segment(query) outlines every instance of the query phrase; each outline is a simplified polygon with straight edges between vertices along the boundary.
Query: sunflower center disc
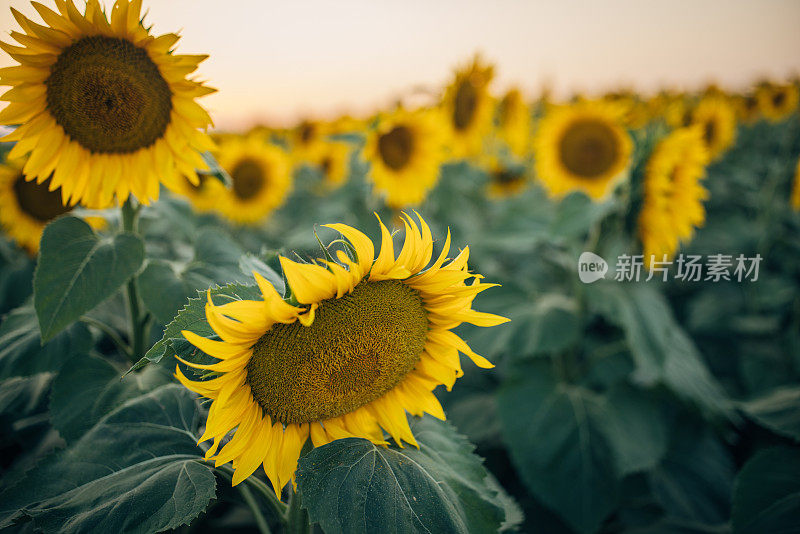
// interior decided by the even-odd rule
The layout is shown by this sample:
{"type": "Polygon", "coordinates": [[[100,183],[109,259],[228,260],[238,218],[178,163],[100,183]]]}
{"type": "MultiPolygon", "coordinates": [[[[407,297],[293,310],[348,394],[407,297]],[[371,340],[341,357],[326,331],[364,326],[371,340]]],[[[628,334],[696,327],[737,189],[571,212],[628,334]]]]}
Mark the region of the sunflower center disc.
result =
{"type": "Polygon", "coordinates": [[[144,50],[123,39],[101,36],[92,36],[79,39],[61,52],[46,81],[48,110],[69,137],[91,152],[98,153],[131,153],[150,146],[162,137],[169,123],[172,106],[170,88],[156,65],[144,50]]]}
{"type": "Polygon", "coordinates": [[[47,222],[71,210],[71,207],[62,205],[62,196],[60,190],[50,191],[48,189],[50,182],[49,178],[41,184],[38,184],[34,181],[26,181],[21,173],[13,184],[14,192],[21,210],[33,218],[41,222],[47,222]]]}
{"type": "Polygon", "coordinates": [[[428,325],[426,313],[421,299],[416,291],[399,281],[360,282],[349,295],[322,301],[311,326],[306,327],[297,322],[287,324],[277,323],[253,346],[253,355],[247,366],[247,379],[254,397],[267,414],[285,424],[320,421],[349,413],[382,396],[396,386],[416,365],[424,348],[428,325]]]}
{"type": "Polygon", "coordinates": [[[325,157],[322,161],[320,165],[320,169],[324,177],[325,176],[329,176],[332,170],[333,166],[333,162],[331,157],[325,157]]]}
{"type": "Polygon", "coordinates": [[[523,177],[522,173],[509,169],[504,169],[493,172],[491,176],[493,182],[502,185],[510,185],[522,181],[523,177]]]}
{"type": "Polygon", "coordinates": [[[597,178],[610,170],[619,157],[619,150],[618,141],[612,128],[604,122],[595,120],[582,120],[574,123],[566,131],[561,139],[559,148],[561,160],[566,168],[572,173],[584,178],[597,178]]]}
{"type": "Polygon", "coordinates": [[[712,120],[708,120],[704,125],[704,139],[708,147],[713,145],[716,138],[716,123],[712,120]]]}
{"type": "Polygon", "coordinates": [[[300,126],[300,139],[303,144],[306,144],[310,142],[315,138],[316,130],[314,124],[307,122],[303,122],[300,126]]]}
{"type": "Polygon", "coordinates": [[[248,200],[256,196],[262,189],[265,183],[265,173],[262,165],[256,160],[249,158],[243,158],[234,167],[231,173],[233,192],[240,200],[248,200]]]}
{"type": "Polygon", "coordinates": [[[477,91],[473,84],[469,81],[465,81],[458,86],[454,100],[454,106],[453,117],[454,125],[457,130],[464,130],[469,127],[473,119],[476,109],[478,96],[477,91]]]}
{"type": "Polygon", "coordinates": [[[786,94],[785,93],[781,91],[774,94],[772,98],[774,107],[778,108],[782,107],[783,104],[786,98],[786,94]]]}
{"type": "Polygon", "coordinates": [[[412,132],[407,126],[397,126],[387,133],[381,135],[378,140],[378,146],[381,157],[386,166],[393,170],[399,170],[406,166],[411,158],[414,146],[414,140],[412,132]]]}

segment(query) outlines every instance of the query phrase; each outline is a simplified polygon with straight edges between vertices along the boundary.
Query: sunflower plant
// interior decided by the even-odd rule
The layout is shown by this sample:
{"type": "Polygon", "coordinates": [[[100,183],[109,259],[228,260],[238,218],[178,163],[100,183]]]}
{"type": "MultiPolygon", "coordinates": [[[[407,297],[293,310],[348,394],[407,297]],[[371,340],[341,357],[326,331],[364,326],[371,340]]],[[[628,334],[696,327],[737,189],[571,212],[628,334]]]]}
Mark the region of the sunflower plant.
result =
{"type": "Polygon", "coordinates": [[[0,71],[4,83],[0,167],[0,530],[14,532],[256,531],[264,533],[727,532],[734,534],[794,531],[798,522],[800,331],[800,136],[796,81],[766,81],[739,94],[711,85],[697,92],[641,94],[630,88],[558,102],[547,91],[528,102],[528,87],[493,93],[494,66],[476,56],[417,109],[404,99],[367,117],[306,118],[290,129],[261,124],[246,132],[205,132],[212,123],[199,98],[212,92],[195,72],[205,56],[178,54],[178,34],[153,35],[140,0],[116,0],[105,10],[98,1],[55,0],[53,9],[33,1],[36,21],[12,10],[19,27],[0,48],[19,64],[0,71]],[[762,259],[751,280],[679,277],[682,259],[739,255],[762,259]],[[606,270],[589,282],[581,276],[580,258],[588,252],[604,261],[606,270]],[[618,275],[626,258],[639,267],[637,279],[618,275]]]}

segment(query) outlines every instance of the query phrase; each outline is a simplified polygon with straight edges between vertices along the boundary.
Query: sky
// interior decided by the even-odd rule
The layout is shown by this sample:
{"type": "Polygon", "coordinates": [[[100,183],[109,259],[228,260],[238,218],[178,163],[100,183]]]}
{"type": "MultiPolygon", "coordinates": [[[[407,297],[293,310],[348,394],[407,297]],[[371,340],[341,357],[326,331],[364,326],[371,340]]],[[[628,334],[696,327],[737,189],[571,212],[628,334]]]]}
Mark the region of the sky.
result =
{"type": "MultiPolygon", "coordinates": [[[[624,86],[651,93],[663,87],[692,89],[713,81],[730,88],[741,88],[761,77],[785,78],[800,71],[800,2],[793,0],[671,0],[544,1],[502,0],[407,0],[400,2],[368,0],[143,0],[155,33],[180,31],[179,53],[210,54],[197,73],[219,92],[199,100],[210,111],[218,129],[242,129],[257,123],[287,125],[306,117],[332,118],[343,113],[362,115],[401,99],[419,103],[446,84],[455,68],[477,52],[496,64],[495,92],[516,85],[532,97],[546,84],[559,96],[577,91],[593,93],[624,86]]],[[[7,42],[9,31],[18,29],[7,4],[32,17],[37,17],[28,0],[1,0],[0,31],[7,42]]],[[[16,64],[0,51],[0,67],[16,64]]],[[[41,0],[52,8],[52,0],[41,0]]]]}

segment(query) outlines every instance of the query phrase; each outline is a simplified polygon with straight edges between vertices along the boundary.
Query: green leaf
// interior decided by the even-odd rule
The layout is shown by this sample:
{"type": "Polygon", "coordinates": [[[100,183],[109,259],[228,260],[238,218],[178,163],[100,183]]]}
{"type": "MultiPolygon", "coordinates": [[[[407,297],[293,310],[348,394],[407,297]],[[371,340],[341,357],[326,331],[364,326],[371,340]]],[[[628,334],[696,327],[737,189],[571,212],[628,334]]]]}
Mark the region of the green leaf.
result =
{"type": "Polygon", "coordinates": [[[202,512],[217,492],[213,469],[202,463],[201,451],[196,444],[197,403],[191,393],[178,385],[168,385],[129,401],[99,421],[95,427],[70,447],[47,458],[35,468],[17,485],[0,494],[0,530],[15,521],[31,519],[35,528],[46,533],[75,532],[109,532],[148,533],[171,529],[188,523],[202,512]]]}
{"type": "Polygon", "coordinates": [[[15,376],[26,376],[44,372],[58,371],[65,360],[78,353],[88,351],[92,344],[92,335],[83,323],[79,323],[71,326],[46,343],[42,344],[35,310],[32,303],[28,303],[14,310],[4,317],[0,326],[0,379],[15,376]]]}
{"type": "Polygon", "coordinates": [[[505,440],[513,461],[527,486],[538,499],[556,512],[576,531],[586,533],[596,531],[606,516],[612,512],[618,502],[619,484],[614,454],[606,438],[604,426],[606,422],[601,399],[591,392],[578,386],[557,382],[550,369],[550,362],[538,361],[520,367],[498,393],[498,402],[505,440]]]}
{"type": "Polygon", "coordinates": [[[613,201],[599,203],[592,200],[582,192],[575,192],[566,196],[558,203],[555,215],[550,226],[550,232],[554,237],[573,238],[582,236],[588,232],[590,228],[606,215],[614,206],[613,201]]]}
{"type": "MultiPolygon", "coordinates": [[[[187,341],[180,332],[187,329],[204,337],[213,337],[215,334],[206,320],[204,307],[207,301],[206,291],[198,291],[198,297],[190,299],[167,326],[162,337],[126,374],[141,368],[150,363],[158,363],[168,351],[172,356],[176,354],[186,358],[193,358],[202,353],[187,341]]],[[[218,304],[235,300],[261,300],[263,296],[257,286],[235,283],[221,287],[217,287],[210,290],[212,296],[218,304]]]]}
{"type": "Polygon", "coordinates": [[[105,415],[129,399],[140,395],[156,386],[170,382],[170,376],[165,369],[158,367],[151,367],[140,373],[134,373],[121,381],[122,370],[103,358],[81,354],[69,360],[63,367],[53,382],[50,406],[50,417],[53,425],[68,443],[74,442],[88,431],[105,415]]]}
{"type": "Polygon", "coordinates": [[[48,405],[53,377],[52,373],[41,373],[30,376],[8,378],[0,382],[0,450],[3,454],[0,469],[0,491],[21,479],[28,470],[53,449],[63,447],[64,442],[50,425],[47,416],[48,405]]]}
{"type": "Polygon", "coordinates": [[[243,252],[230,236],[212,228],[201,231],[196,240],[194,260],[183,265],[162,260],[151,260],[138,278],[141,297],[144,304],[162,324],[168,324],[188,299],[196,295],[198,290],[233,282],[253,282],[251,273],[244,275],[240,268],[240,258],[243,252]]]}
{"type": "Polygon", "coordinates": [[[694,344],[677,323],[664,296],[653,288],[642,284],[627,284],[614,282],[599,283],[588,286],[587,293],[590,304],[609,321],[620,326],[624,332],[637,369],[632,378],[638,383],[647,386],[663,383],[679,396],[695,403],[710,413],[719,413],[734,417],[731,404],[724,391],[708,369],[694,344]]]}
{"type": "Polygon", "coordinates": [[[745,402],[739,404],[740,409],[759,424],[781,435],[796,440],[800,440],[800,386],[786,386],[774,390],[765,396],[745,402]]]}
{"type": "Polygon", "coordinates": [[[500,443],[500,423],[497,413],[497,408],[495,396],[489,393],[475,393],[449,402],[446,408],[448,420],[462,433],[468,437],[471,441],[480,445],[500,443]]]}
{"type": "Polygon", "coordinates": [[[672,518],[705,525],[718,525],[727,521],[730,508],[730,499],[734,476],[734,466],[730,454],[721,441],[699,422],[679,420],[672,424],[672,445],[667,454],[657,467],[649,472],[650,487],[657,501],[668,513],[672,518]]]}
{"type": "Polygon", "coordinates": [[[733,497],[732,519],[733,533],[738,534],[787,533],[800,533],[800,452],[797,448],[776,447],[760,451],[747,462],[737,476],[735,483],[733,497]]]}
{"type": "MultiPolygon", "coordinates": [[[[273,285],[278,293],[282,296],[285,290],[285,285],[282,276],[269,266],[259,257],[251,253],[247,253],[242,255],[239,261],[239,266],[242,272],[248,276],[252,276],[252,272],[257,272],[273,285]]],[[[277,253],[273,253],[272,256],[277,256],[277,253]]]]}
{"type": "Polygon", "coordinates": [[[48,341],[82,315],[115,293],[117,289],[139,270],[144,258],[144,246],[142,240],[134,234],[124,233],[106,237],[99,237],[87,223],[77,217],[65,216],[54,221],[45,228],[42,238],[39,259],[34,278],[34,301],[43,340],[48,341]]]}
{"type": "Polygon", "coordinates": [[[315,449],[299,460],[297,483],[312,522],[318,523],[327,534],[342,533],[352,534],[380,532],[496,532],[505,518],[498,494],[489,483],[481,459],[472,453],[474,447],[448,425],[431,417],[424,417],[411,427],[421,448],[379,447],[364,439],[351,438],[339,440],[315,449]]]}
{"type": "Polygon", "coordinates": [[[606,399],[604,414],[607,424],[601,427],[613,451],[621,476],[653,468],[666,453],[668,446],[668,430],[667,423],[658,403],[647,393],[625,385],[619,385],[610,391],[606,399]]]}
{"type": "Polygon", "coordinates": [[[578,341],[580,333],[580,320],[578,316],[577,302],[560,294],[547,294],[538,298],[533,308],[526,330],[522,332],[521,350],[523,354],[536,354],[551,353],[564,350],[578,341]]]}

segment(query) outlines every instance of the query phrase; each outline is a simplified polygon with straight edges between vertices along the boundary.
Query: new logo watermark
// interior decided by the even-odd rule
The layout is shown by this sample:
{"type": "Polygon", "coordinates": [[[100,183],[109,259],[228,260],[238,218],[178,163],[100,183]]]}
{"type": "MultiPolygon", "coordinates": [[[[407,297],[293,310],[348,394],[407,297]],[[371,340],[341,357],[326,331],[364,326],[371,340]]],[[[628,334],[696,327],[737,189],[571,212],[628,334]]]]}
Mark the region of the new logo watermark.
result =
{"type": "Polygon", "coordinates": [[[592,252],[587,251],[581,254],[578,261],[578,272],[581,282],[586,283],[592,283],[600,279],[605,278],[605,275],[608,271],[608,264],[603,258],[592,252]]]}
{"type": "MultiPolygon", "coordinates": [[[[759,268],[762,258],[759,253],[752,257],[747,257],[742,254],[737,255],[713,254],[705,256],[680,254],[671,261],[665,254],[660,260],[651,255],[648,270],[645,266],[644,256],[622,254],[616,258],[614,281],[649,281],[655,278],[664,282],[668,281],[671,274],[673,280],[681,280],[687,282],[717,282],[722,281],[757,282],[759,274],[759,268]]],[[[605,278],[609,270],[609,264],[597,254],[586,251],[578,257],[578,275],[581,282],[589,284],[605,278]]]]}

